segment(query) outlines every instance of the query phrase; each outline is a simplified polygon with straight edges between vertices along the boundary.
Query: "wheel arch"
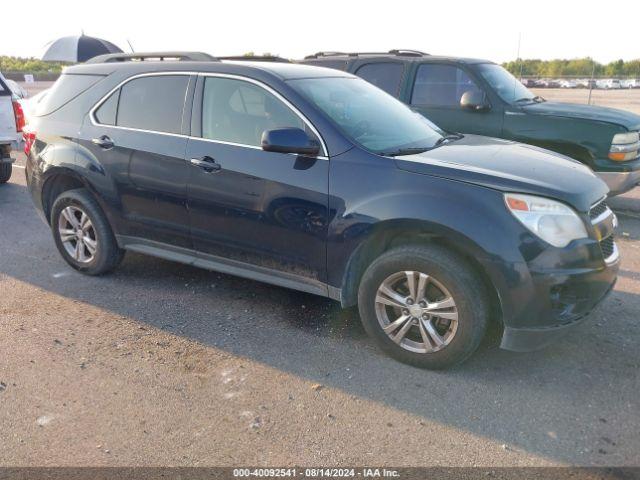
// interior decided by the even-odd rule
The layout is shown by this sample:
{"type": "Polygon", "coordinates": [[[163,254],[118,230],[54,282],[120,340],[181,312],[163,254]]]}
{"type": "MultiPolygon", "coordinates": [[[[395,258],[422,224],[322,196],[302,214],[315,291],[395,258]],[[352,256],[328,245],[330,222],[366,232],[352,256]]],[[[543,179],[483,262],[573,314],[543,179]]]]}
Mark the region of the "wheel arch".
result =
{"type": "Polygon", "coordinates": [[[73,169],[65,167],[53,167],[47,170],[43,183],[41,200],[43,213],[50,224],[51,210],[56,199],[60,195],[66,191],[81,188],[85,188],[97,202],[101,209],[105,211],[103,203],[95,188],[87,178],[73,169]]]}
{"type": "Polygon", "coordinates": [[[419,245],[427,243],[436,244],[454,253],[465,261],[474,270],[485,285],[490,298],[492,310],[492,316],[502,325],[503,306],[499,291],[492,279],[489,271],[480,259],[484,257],[485,252],[481,247],[464,235],[441,225],[436,225],[429,222],[412,219],[386,221],[376,225],[370,234],[358,246],[349,257],[345,270],[340,288],[341,294],[340,298],[342,306],[346,308],[356,305],[359,285],[365,271],[372,262],[383,253],[394,248],[405,245],[419,245]]]}

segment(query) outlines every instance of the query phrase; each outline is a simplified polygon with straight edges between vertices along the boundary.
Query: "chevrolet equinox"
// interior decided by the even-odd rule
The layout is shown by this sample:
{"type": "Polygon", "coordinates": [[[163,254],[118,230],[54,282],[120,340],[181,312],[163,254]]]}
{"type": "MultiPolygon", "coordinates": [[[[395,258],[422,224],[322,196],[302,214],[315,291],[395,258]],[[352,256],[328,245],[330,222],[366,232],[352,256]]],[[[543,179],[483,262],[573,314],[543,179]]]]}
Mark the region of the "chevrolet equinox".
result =
{"type": "Polygon", "coordinates": [[[278,62],[222,61],[203,53],[167,52],[163,53],[107,55],[67,69],[40,104],[24,135],[27,183],[36,207],[50,226],[59,252],[71,267],[90,276],[113,270],[129,250],[329,297],[347,307],[357,305],[366,331],[384,351],[400,361],[426,368],[444,368],[463,361],[477,349],[490,322],[500,325],[502,348],[521,352],[541,347],[577,323],[601,301],[614,285],[620,257],[612,236],[617,220],[605,202],[608,187],[581,163],[537,147],[473,135],[448,135],[386,92],[351,74],[327,68],[278,62]]]}

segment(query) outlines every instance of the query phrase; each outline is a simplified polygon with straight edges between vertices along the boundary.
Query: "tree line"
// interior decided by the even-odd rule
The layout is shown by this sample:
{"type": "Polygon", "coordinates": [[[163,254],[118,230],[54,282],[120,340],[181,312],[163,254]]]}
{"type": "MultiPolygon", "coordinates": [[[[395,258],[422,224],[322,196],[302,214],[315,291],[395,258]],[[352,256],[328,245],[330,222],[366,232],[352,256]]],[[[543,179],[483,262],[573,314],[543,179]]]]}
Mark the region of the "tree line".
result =
{"type": "Polygon", "coordinates": [[[34,58],[27,58],[7,56],[0,56],[0,72],[13,71],[31,73],[39,73],[46,72],[59,73],[66,64],[62,62],[47,62],[34,58]]]}
{"type": "MultiPolygon", "coordinates": [[[[503,63],[504,67],[516,76],[539,77],[551,77],[555,78],[576,76],[581,77],[590,77],[593,72],[597,76],[628,77],[635,77],[640,78],[640,59],[628,61],[619,60],[604,64],[597,62],[590,58],[568,59],[542,60],[538,59],[520,59],[503,63]]],[[[59,73],[66,64],[61,62],[47,62],[34,58],[28,58],[5,56],[0,56],[0,71],[15,71],[31,73],[48,72],[59,73]]]]}
{"type": "Polygon", "coordinates": [[[640,78],[640,59],[631,60],[626,62],[621,59],[605,64],[599,63],[588,57],[584,58],[567,60],[563,59],[546,60],[534,59],[519,59],[501,64],[515,76],[536,77],[550,77],[554,78],[563,77],[590,77],[593,72],[596,77],[600,76],[617,77],[629,77],[640,78]]]}

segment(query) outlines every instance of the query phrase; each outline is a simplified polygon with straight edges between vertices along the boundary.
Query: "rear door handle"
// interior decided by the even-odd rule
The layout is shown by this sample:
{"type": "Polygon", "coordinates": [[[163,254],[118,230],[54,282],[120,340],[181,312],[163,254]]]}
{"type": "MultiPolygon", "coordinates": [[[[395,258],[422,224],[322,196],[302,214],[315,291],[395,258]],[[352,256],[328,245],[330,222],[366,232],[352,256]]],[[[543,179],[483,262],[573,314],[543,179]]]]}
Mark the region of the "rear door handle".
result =
{"type": "Polygon", "coordinates": [[[103,149],[109,149],[113,147],[114,146],[114,142],[106,135],[101,136],[101,137],[91,139],[92,143],[103,149]]]}
{"type": "Polygon", "coordinates": [[[193,158],[189,160],[191,164],[201,168],[209,173],[214,172],[221,170],[221,165],[215,161],[212,157],[205,156],[200,158],[193,158]]]}

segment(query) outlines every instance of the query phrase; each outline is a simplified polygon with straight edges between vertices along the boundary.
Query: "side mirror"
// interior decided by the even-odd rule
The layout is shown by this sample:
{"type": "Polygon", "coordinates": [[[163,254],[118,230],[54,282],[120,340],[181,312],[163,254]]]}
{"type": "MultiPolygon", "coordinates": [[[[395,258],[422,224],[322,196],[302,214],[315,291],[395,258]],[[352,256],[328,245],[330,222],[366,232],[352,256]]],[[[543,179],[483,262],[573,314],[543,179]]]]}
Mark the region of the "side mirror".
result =
{"type": "Polygon", "coordinates": [[[304,155],[315,156],[320,152],[320,146],[316,140],[310,138],[308,134],[303,130],[299,128],[277,128],[279,129],[268,130],[264,131],[261,138],[262,149],[266,151],[284,153],[292,153],[304,155]]]}
{"type": "Polygon", "coordinates": [[[476,90],[469,90],[464,93],[461,98],[460,103],[461,108],[464,109],[478,112],[487,111],[490,107],[485,98],[484,93],[476,90]]]}

